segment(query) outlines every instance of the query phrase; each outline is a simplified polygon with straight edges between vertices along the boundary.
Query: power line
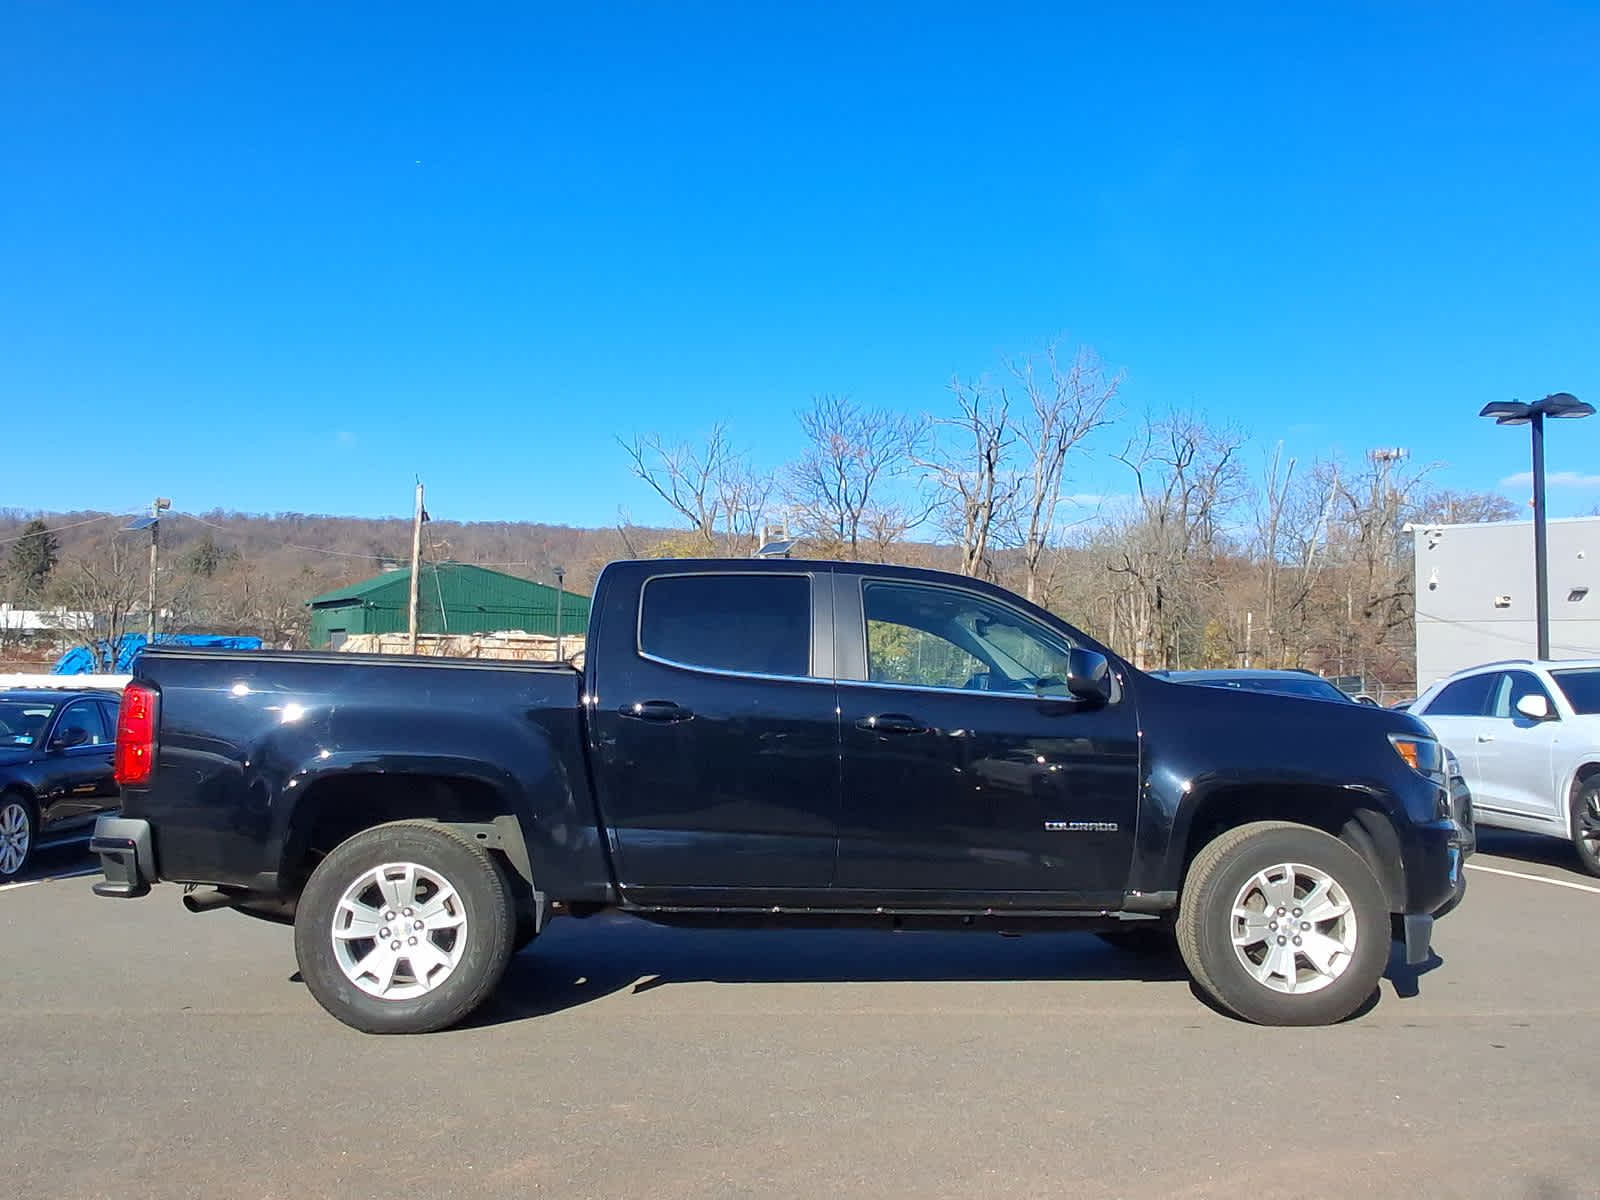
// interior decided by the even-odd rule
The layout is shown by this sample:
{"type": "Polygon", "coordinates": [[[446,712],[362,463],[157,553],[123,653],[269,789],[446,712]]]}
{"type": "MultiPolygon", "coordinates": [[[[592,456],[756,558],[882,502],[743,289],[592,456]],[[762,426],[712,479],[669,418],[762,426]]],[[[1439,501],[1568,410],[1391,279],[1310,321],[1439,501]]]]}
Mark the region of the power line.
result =
{"type": "MultiPolygon", "coordinates": [[[[99,516],[68,524],[49,527],[45,532],[53,534],[57,532],[115,519],[125,519],[134,515],[136,510],[131,510],[123,512],[103,514],[99,516]]],[[[26,533],[0,539],[0,545],[16,542],[35,536],[42,536],[37,533],[26,533]]]]}

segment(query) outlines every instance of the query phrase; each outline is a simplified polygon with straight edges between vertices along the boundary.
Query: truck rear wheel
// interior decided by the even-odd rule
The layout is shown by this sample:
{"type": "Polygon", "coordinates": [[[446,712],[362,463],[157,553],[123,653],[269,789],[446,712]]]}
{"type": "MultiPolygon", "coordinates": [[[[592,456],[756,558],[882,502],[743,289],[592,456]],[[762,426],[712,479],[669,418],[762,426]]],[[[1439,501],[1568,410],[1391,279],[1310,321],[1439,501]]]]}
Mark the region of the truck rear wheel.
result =
{"type": "Polygon", "coordinates": [[[369,1033],[419,1033],[451,1026],[476,1009],[499,983],[511,953],[516,921],[514,902],[501,871],[488,852],[449,828],[425,822],[396,822],[368,829],[339,844],[314,870],[301,896],[295,920],[295,946],[300,972],[312,994],[328,1012],[347,1025],[369,1033]]]}
{"type": "Polygon", "coordinates": [[[1177,923],[1179,949],[1197,984],[1217,1002],[1246,1020],[1265,1025],[1317,1025],[1335,1023],[1354,1013],[1372,994],[1387,962],[1390,945],[1388,907],[1379,881],[1359,854],[1331,834],[1287,822],[1257,822],[1229,830],[1203,848],[1192,863],[1183,890],[1177,923]]]}

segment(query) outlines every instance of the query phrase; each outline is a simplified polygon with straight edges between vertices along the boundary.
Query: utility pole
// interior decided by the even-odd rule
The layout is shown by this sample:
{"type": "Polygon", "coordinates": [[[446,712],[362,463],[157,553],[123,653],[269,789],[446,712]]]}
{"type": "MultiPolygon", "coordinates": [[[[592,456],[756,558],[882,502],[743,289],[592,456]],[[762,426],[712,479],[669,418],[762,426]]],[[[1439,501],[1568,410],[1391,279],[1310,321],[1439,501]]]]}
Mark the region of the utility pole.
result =
{"type": "Polygon", "coordinates": [[[553,568],[557,583],[557,593],[555,599],[555,617],[556,659],[558,663],[564,661],[564,646],[562,624],[562,608],[565,567],[558,565],[553,568]]]}
{"type": "Polygon", "coordinates": [[[408,613],[409,653],[415,656],[418,652],[419,584],[422,524],[425,518],[424,501],[424,487],[419,478],[416,487],[408,613]]]}
{"type": "Polygon", "coordinates": [[[149,529],[150,533],[148,587],[147,605],[148,609],[147,632],[147,644],[153,646],[155,642],[157,622],[157,580],[160,513],[171,508],[171,499],[157,498],[151,504],[149,529]]]}

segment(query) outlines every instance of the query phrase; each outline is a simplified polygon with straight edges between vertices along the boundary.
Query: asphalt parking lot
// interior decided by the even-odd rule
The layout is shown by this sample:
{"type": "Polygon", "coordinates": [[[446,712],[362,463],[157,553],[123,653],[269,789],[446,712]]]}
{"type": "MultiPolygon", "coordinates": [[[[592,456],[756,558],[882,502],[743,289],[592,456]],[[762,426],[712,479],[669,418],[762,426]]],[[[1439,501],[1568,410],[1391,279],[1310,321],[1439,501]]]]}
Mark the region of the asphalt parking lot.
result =
{"type": "Polygon", "coordinates": [[[1600,1195],[1594,1148],[1600,1101],[1600,1000],[1596,994],[1600,881],[1579,874],[1561,843],[1485,832],[1464,906],[1437,929],[1437,962],[1416,976],[1393,964],[1375,1006],[1338,1028],[1282,1031],[1245,1026],[1202,1005],[1174,962],[1133,958],[1085,936],[680,931],[615,917],[560,921],[514,962],[498,997],[471,1027],[425,1037],[379,1039],[351,1032],[322,1013],[297,981],[289,931],[227,912],[188,915],[171,886],[138,903],[94,899],[81,853],[45,854],[30,882],[0,890],[5,969],[0,985],[5,1070],[0,1196],[531,1196],[1477,1196],[1553,1198],[1600,1195]]]}

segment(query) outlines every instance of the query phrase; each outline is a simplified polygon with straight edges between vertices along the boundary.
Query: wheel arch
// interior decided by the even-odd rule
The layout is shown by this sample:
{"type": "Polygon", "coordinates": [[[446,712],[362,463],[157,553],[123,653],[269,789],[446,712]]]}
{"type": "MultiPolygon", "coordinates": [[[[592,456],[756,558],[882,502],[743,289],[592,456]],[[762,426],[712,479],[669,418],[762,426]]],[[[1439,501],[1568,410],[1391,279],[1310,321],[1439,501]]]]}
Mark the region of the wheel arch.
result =
{"type": "Polygon", "coordinates": [[[1394,824],[1372,796],[1356,790],[1326,784],[1257,782],[1220,785],[1192,799],[1182,831],[1175,829],[1174,850],[1181,846],[1176,883],[1180,893],[1192,862],[1203,848],[1228,830],[1259,821],[1282,821],[1317,829],[1337,837],[1361,855],[1376,876],[1392,913],[1405,911],[1407,894],[1402,846],[1394,824]]]}
{"type": "Polygon", "coordinates": [[[338,845],[369,828],[398,821],[428,821],[450,826],[494,852],[531,891],[536,870],[523,826],[527,813],[512,789],[482,770],[464,769],[435,761],[398,771],[391,762],[381,771],[353,767],[328,771],[311,779],[287,816],[278,871],[281,888],[297,896],[318,861],[338,845]]]}
{"type": "Polygon", "coordinates": [[[1600,757],[1587,756],[1571,772],[1567,785],[1563,792],[1564,800],[1563,810],[1561,816],[1569,838],[1575,837],[1577,832],[1574,826],[1574,802],[1585,785],[1600,775],[1600,757]]]}

